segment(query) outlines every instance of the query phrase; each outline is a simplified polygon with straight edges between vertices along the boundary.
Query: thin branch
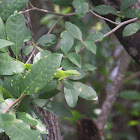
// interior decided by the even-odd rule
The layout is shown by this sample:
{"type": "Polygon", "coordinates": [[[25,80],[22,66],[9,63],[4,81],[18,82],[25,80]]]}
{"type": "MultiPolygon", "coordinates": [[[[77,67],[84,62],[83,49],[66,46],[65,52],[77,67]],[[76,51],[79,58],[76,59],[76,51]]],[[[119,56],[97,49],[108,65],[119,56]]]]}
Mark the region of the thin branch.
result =
{"type": "Polygon", "coordinates": [[[128,66],[130,62],[130,56],[126,53],[128,52],[124,52],[124,53],[121,58],[118,70],[118,72],[114,81],[111,88],[110,89],[107,93],[106,99],[105,100],[102,106],[101,113],[98,117],[97,121],[97,125],[100,131],[103,132],[106,122],[109,116],[113,105],[116,99],[119,92],[119,90],[122,85],[123,78],[127,70],[128,66]]]}
{"type": "Polygon", "coordinates": [[[20,96],[18,99],[17,99],[10,105],[8,107],[4,112],[5,113],[7,113],[10,108],[20,100],[23,98],[24,98],[25,95],[20,96]]]}
{"type": "Polygon", "coordinates": [[[23,98],[22,97],[20,101],[14,110],[15,112],[23,100],[25,96],[23,98]]]}
{"type": "Polygon", "coordinates": [[[139,19],[138,18],[134,18],[129,20],[128,20],[121,23],[113,29],[104,35],[104,37],[105,37],[113,33],[121,27],[127,24],[135,21],[139,19]]]}
{"type": "Polygon", "coordinates": [[[89,10],[92,14],[99,18],[109,22],[114,24],[119,25],[120,23],[115,22],[107,18],[105,18],[97,14],[91,10],[89,10]]]}
{"type": "Polygon", "coordinates": [[[36,49],[35,47],[28,59],[25,64],[29,63],[29,62],[34,54],[36,50],[36,49]]]}
{"type": "Polygon", "coordinates": [[[50,34],[54,28],[58,23],[60,20],[64,18],[64,16],[60,17],[56,22],[57,23],[54,23],[50,29],[47,34],[50,34]]]}
{"type": "Polygon", "coordinates": [[[132,79],[140,76],[140,71],[137,72],[129,76],[123,80],[123,84],[124,83],[132,79]]]}
{"type": "Polygon", "coordinates": [[[18,12],[21,14],[26,13],[32,11],[37,11],[44,12],[49,14],[53,14],[58,16],[62,16],[66,17],[71,16],[75,16],[77,14],[75,13],[63,14],[50,11],[44,9],[36,8],[38,7],[34,7],[30,9],[28,9],[24,11],[18,12]]]}
{"type": "MultiPolygon", "coordinates": [[[[104,38],[110,35],[120,28],[121,27],[127,24],[138,20],[138,18],[135,18],[128,20],[121,23],[118,23],[120,24],[113,29],[108,32],[109,33],[104,34],[104,38]]],[[[79,53],[86,48],[85,47],[85,46],[84,46],[79,53]]],[[[100,42],[98,41],[100,40],[96,40],[96,41],[93,42],[95,43],[100,42]]]]}

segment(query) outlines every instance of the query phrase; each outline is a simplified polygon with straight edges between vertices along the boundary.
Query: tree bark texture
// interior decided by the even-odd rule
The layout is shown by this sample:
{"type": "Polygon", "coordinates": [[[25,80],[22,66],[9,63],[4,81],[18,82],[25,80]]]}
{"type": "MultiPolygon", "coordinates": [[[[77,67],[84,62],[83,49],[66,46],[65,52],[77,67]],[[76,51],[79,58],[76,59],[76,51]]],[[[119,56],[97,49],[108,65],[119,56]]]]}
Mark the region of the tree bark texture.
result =
{"type": "MultiPolygon", "coordinates": [[[[134,60],[139,64],[140,64],[140,40],[139,42],[140,34],[140,30],[136,33],[133,35],[127,37],[123,37],[123,30],[126,25],[118,29],[115,33],[116,36],[125,49],[134,60]]],[[[97,6],[98,5],[103,4],[107,5],[112,6],[118,10],[119,10],[121,3],[122,0],[112,0],[114,1],[110,0],[91,0],[92,3],[97,6]]],[[[107,18],[115,21],[116,18],[117,17],[110,14],[109,14],[105,16],[107,18]]],[[[107,23],[112,30],[115,26],[114,24],[107,22],[107,23]]],[[[138,4],[137,2],[136,7],[139,8],[139,3],[138,4]]],[[[125,19],[123,20],[127,20],[129,19],[125,19]]]]}
{"type": "MultiPolygon", "coordinates": [[[[101,136],[104,137],[104,134],[103,133],[106,122],[109,116],[113,105],[116,100],[117,96],[118,96],[119,90],[122,85],[123,78],[127,70],[128,66],[130,62],[130,58],[128,54],[125,51],[121,58],[117,74],[115,79],[110,89],[107,93],[106,99],[105,100],[102,106],[101,110],[101,114],[98,116],[97,123],[98,128],[100,131],[101,136]]],[[[103,138],[101,139],[103,140],[103,138]]]]}
{"type": "Polygon", "coordinates": [[[47,135],[46,140],[61,140],[62,139],[61,136],[58,123],[57,116],[50,112],[42,109],[38,107],[36,107],[36,111],[40,114],[44,121],[46,126],[47,131],[47,135]]]}

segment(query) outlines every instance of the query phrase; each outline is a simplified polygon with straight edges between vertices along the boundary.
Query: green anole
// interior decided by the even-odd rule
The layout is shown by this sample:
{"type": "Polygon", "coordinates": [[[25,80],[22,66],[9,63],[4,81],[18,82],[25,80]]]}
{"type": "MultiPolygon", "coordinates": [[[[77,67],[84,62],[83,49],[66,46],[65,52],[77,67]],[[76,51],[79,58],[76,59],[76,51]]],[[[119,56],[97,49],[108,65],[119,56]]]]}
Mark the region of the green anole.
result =
{"type": "Polygon", "coordinates": [[[53,74],[55,75],[55,78],[59,78],[58,81],[59,85],[61,83],[59,82],[69,76],[78,76],[81,74],[76,70],[68,70],[64,71],[59,69],[58,68],[57,73],[53,74]]]}

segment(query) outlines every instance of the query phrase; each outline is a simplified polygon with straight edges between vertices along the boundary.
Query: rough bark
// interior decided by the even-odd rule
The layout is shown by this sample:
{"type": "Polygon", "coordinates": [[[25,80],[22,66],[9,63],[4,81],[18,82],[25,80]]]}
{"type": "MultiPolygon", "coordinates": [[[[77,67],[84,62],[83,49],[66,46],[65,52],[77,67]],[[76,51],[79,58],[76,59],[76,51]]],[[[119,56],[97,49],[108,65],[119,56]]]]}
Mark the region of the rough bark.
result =
{"type": "Polygon", "coordinates": [[[102,106],[101,110],[102,110],[100,115],[99,116],[97,120],[97,124],[98,128],[100,131],[101,137],[102,135],[102,140],[104,139],[104,137],[103,139],[104,135],[103,133],[106,122],[109,116],[113,105],[116,100],[117,97],[119,92],[120,87],[122,86],[123,78],[127,70],[128,66],[130,62],[130,58],[126,52],[125,51],[121,58],[120,63],[118,70],[118,72],[114,81],[110,89],[107,93],[106,99],[105,100],[102,106]]]}
{"type": "MultiPolygon", "coordinates": [[[[140,40],[139,42],[140,34],[140,30],[135,34],[128,37],[123,37],[122,32],[123,34],[123,30],[126,25],[116,31],[115,34],[118,39],[125,49],[134,60],[139,64],[140,64],[140,40]]],[[[121,0],[112,0],[114,1],[110,0],[91,0],[94,5],[98,5],[103,4],[109,5],[115,7],[118,11],[121,3],[121,0]]],[[[110,15],[112,14],[109,14],[105,16],[107,18],[115,21],[115,18],[117,17],[110,15]]],[[[115,26],[116,25],[107,22],[107,23],[112,30],[115,26]]],[[[137,4],[137,8],[139,5],[140,4],[137,4]]],[[[128,19],[123,19],[126,20],[128,19]]]]}
{"type": "Polygon", "coordinates": [[[38,107],[36,107],[37,112],[40,114],[44,121],[47,129],[47,135],[46,140],[61,140],[62,139],[61,136],[58,124],[57,116],[50,112],[42,109],[38,107]]]}

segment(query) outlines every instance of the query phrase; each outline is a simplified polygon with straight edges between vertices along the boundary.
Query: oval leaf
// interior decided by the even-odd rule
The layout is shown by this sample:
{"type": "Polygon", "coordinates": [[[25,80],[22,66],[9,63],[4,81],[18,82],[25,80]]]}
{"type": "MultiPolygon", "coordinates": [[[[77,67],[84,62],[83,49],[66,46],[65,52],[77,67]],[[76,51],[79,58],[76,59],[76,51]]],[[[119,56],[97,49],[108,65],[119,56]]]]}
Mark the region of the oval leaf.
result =
{"type": "Polygon", "coordinates": [[[0,39],[0,49],[1,49],[8,46],[15,45],[13,42],[2,39],[0,39]]]}
{"type": "Polygon", "coordinates": [[[78,39],[81,41],[82,41],[82,34],[79,28],[79,27],[76,26],[76,25],[69,22],[67,22],[66,21],[65,26],[68,32],[72,35],[74,35],[72,36],[78,39]]]}
{"type": "Polygon", "coordinates": [[[50,111],[59,116],[72,118],[73,117],[71,112],[67,107],[60,103],[52,101],[47,101],[47,104],[42,108],[44,109],[48,109],[46,110],[50,111]]]}
{"type": "Polygon", "coordinates": [[[67,56],[69,60],[80,68],[81,68],[81,59],[79,54],[73,53],[69,53],[67,56]]]}
{"type": "Polygon", "coordinates": [[[105,37],[104,36],[101,32],[93,32],[89,34],[86,40],[89,41],[93,41],[94,42],[98,40],[99,41],[103,41],[101,40],[105,37]]]}
{"type": "Polygon", "coordinates": [[[9,17],[7,21],[6,27],[6,31],[8,40],[16,44],[11,47],[11,48],[13,52],[17,57],[18,55],[18,54],[21,49],[23,45],[24,37],[24,32],[26,27],[25,23],[25,19],[23,15],[15,13],[15,14],[9,17]]]}
{"type": "Polygon", "coordinates": [[[96,54],[97,47],[96,47],[95,43],[94,43],[90,41],[84,41],[84,44],[87,49],[93,53],[96,54]]]}
{"type": "Polygon", "coordinates": [[[0,39],[6,39],[5,24],[4,26],[4,24],[0,16],[0,39]]]}
{"type": "Polygon", "coordinates": [[[20,81],[20,85],[21,91],[17,94],[21,95],[19,94],[25,94],[27,95],[35,93],[42,89],[45,85],[53,79],[54,75],[54,72],[55,74],[57,70],[60,66],[61,60],[63,55],[61,54],[53,54],[51,55],[46,56],[48,57],[43,58],[40,60],[35,64],[31,67],[31,68],[26,74],[23,79],[23,80],[20,81]]]}
{"type": "Polygon", "coordinates": [[[111,13],[112,14],[117,15],[117,12],[115,8],[111,6],[105,5],[98,5],[100,6],[96,6],[94,9],[94,11],[98,12],[99,14],[104,15],[111,13]]]}
{"type": "Polygon", "coordinates": [[[137,2],[139,0],[122,0],[122,1],[120,8],[121,12],[122,11],[126,9],[137,2]]]}
{"type": "Polygon", "coordinates": [[[13,14],[16,9],[18,12],[22,10],[25,6],[26,4],[29,0],[17,0],[19,1],[15,0],[1,0],[0,3],[0,15],[4,21],[7,20],[8,17],[13,14]]]}
{"type": "Polygon", "coordinates": [[[91,87],[80,82],[73,82],[74,89],[75,89],[78,94],[78,96],[87,100],[97,100],[98,98],[96,93],[94,89],[91,87]]]}
{"type": "Polygon", "coordinates": [[[64,83],[64,88],[65,98],[67,102],[67,104],[71,107],[75,107],[78,99],[78,97],[77,93],[71,84],[67,82],[64,83]]]}
{"type": "Polygon", "coordinates": [[[86,13],[89,9],[89,7],[88,3],[84,0],[74,0],[73,3],[73,5],[76,9],[76,14],[81,17],[86,14],[86,13]]]}
{"type": "Polygon", "coordinates": [[[139,24],[137,23],[132,23],[128,25],[124,28],[123,33],[124,38],[126,36],[130,36],[136,33],[140,28],[139,24]]]}
{"type": "Polygon", "coordinates": [[[129,90],[127,91],[122,91],[119,96],[124,99],[133,100],[140,100],[140,93],[136,91],[131,90],[133,91],[129,90]]]}
{"type": "Polygon", "coordinates": [[[38,41],[37,44],[41,45],[45,47],[49,47],[53,46],[57,43],[57,39],[55,35],[51,34],[48,34],[41,36],[38,41]]]}
{"type": "Polygon", "coordinates": [[[22,64],[18,62],[12,61],[10,62],[1,62],[0,65],[0,75],[14,75],[20,73],[22,73],[26,67],[22,64]]]}
{"type": "Polygon", "coordinates": [[[74,43],[74,41],[73,36],[67,31],[65,31],[61,33],[61,39],[62,37],[61,41],[61,45],[60,46],[62,51],[66,54],[68,53],[68,52],[72,47],[74,43]]]}

